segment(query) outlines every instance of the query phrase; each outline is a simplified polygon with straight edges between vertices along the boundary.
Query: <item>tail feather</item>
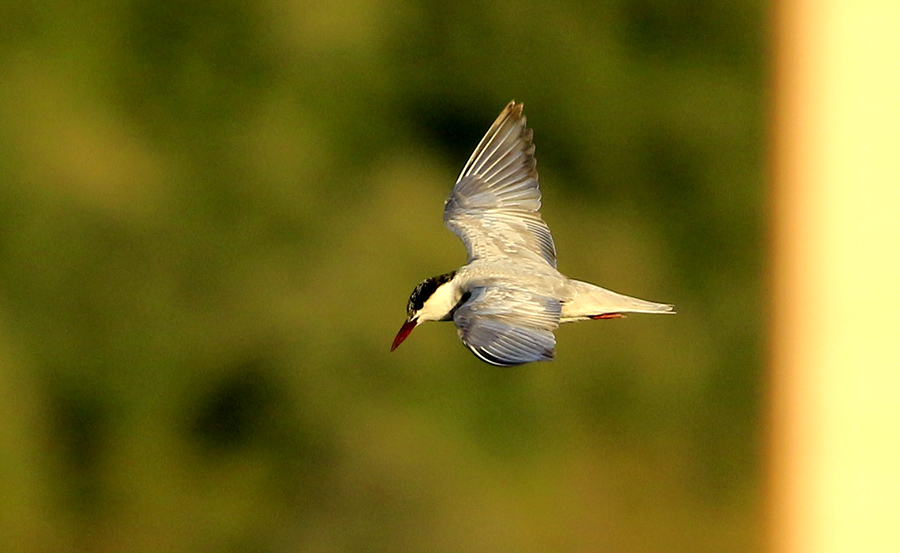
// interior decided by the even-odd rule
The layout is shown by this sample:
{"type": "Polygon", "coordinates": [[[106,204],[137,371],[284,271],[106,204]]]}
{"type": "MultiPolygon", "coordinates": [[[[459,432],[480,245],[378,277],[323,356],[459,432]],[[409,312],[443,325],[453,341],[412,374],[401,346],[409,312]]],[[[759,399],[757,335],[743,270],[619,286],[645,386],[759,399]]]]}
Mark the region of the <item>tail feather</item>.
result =
{"type": "Polygon", "coordinates": [[[625,313],[646,313],[653,314],[666,313],[675,314],[674,305],[653,302],[617,293],[586,282],[571,280],[570,284],[574,287],[574,296],[563,304],[561,322],[578,321],[576,320],[614,318],[625,313]]]}

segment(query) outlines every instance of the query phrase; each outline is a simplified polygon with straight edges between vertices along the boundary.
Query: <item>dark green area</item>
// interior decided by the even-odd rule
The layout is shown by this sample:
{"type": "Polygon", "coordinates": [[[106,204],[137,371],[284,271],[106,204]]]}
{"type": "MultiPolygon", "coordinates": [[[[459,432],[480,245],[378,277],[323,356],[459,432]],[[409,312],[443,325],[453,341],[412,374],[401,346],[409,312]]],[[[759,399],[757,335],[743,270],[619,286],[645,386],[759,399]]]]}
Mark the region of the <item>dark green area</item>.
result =
{"type": "Polygon", "coordinates": [[[0,7],[0,481],[0,548],[4,551],[260,551],[617,551],[757,551],[759,547],[760,392],[763,337],[764,5],[754,2],[636,0],[504,3],[163,1],[32,3],[13,0],[0,7]],[[556,238],[562,272],[632,295],[676,304],[679,315],[583,323],[559,329],[557,361],[506,370],[484,365],[459,345],[453,325],[425,325],[391,355],[387,352],[415,283],[463,264],[464,248],[441,224],[442,201],[475,144],[508,100],[525,101],[544,189],[544,215],[556,238]]]}

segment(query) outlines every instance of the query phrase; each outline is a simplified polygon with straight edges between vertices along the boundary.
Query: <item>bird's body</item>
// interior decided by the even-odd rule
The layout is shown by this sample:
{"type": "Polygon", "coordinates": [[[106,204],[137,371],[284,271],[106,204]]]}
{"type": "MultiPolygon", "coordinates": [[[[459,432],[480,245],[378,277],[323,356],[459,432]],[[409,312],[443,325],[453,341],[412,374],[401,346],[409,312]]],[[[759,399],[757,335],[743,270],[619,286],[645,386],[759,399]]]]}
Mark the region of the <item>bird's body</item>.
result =
{"type": "Polygon", "coordinates": [[[460,338],[477,356],[488,363],[505,366],[552,359],[555,345],[554,331],[560,323],[591,319],[613,318],[625,313],[673,313],[673,306],[625,296],[585,282],[567,278],[556,269],[556,251],[552,237],[539,212],[541,204],[531,130],[527,128],[521,105],[510,102],[502,112],[478,146],[461,173],[445,205],[444,222],[465,243],[469,256],[468,264],[451,273],[427,279],[416,287],[409,299],[407,320],[394,340],[392,352],[416,326],[427,321],[455,321],[460,338]]]}

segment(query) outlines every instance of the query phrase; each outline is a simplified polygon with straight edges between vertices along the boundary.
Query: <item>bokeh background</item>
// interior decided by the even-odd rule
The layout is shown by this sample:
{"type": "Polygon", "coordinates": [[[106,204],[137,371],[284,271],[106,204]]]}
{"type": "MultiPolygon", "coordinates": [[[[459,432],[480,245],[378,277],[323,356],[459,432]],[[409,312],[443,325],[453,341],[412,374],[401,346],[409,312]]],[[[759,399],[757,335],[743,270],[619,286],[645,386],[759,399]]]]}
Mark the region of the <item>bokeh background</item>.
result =
{"type": "Polygon", "coordinates": [[[522,2],[149,0],[79,2],[7,0],[0,4],[0,550],[12,552],[559,552],[751,552],[762,547],[760,473],[764,230],[765,3],[755,0],[641,0],[522,2]],[[464,247],[441,223],[442,204],[468,154],[504,105],[523,100],[536,141],[546,220],[555,234],[562,272],[627,294],[677,304],[677,317],[636,316],[561,327],[556,361],[502,370],[481,363],[459,343],[453,325],[425,325],[391,355],[387,352],[415,283],[465,263],[464,247]]]}

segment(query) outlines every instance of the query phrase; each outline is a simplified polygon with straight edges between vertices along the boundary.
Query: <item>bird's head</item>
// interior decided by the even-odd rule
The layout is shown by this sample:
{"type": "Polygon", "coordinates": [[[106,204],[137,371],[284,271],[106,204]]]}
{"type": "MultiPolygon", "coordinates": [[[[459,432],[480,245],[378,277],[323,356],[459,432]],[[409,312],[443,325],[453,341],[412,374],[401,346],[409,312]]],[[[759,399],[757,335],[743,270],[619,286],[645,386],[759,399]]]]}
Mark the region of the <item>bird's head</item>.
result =
{"type": "Polygon", "coordinates": [[[407,318],[394,340],[391,348],[392,352],[402,343],[415,327],[424,322],[442,320],[448,320],[458,299],[453,297],[454,296],[450,282],[456,272],[451,272],[440,276],[428,278],[417,285],[411,294],[407,306],[407,318]]]}

